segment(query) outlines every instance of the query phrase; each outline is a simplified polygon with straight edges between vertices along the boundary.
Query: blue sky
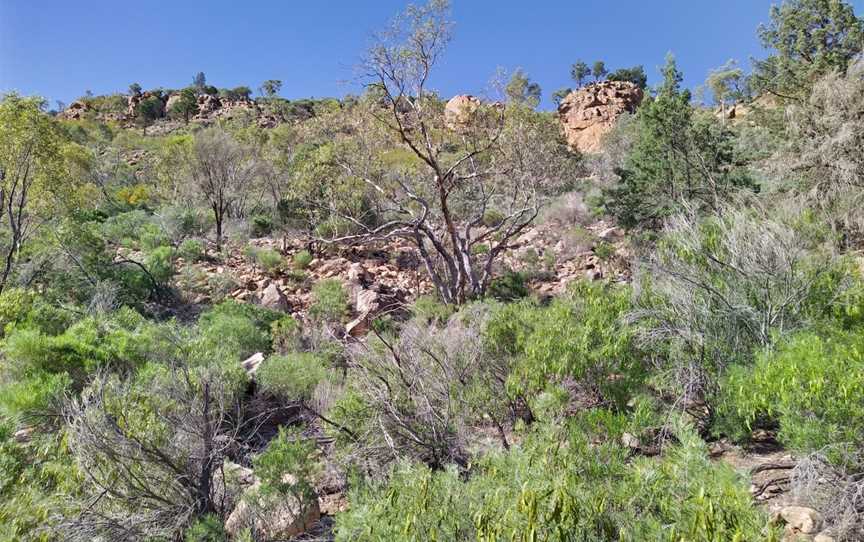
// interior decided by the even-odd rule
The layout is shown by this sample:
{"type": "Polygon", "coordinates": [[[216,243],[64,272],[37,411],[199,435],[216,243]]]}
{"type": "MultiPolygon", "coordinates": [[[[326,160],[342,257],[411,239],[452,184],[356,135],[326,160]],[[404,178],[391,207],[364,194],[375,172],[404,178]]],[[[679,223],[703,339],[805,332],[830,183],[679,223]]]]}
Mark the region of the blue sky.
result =
{"type": "MultiPolygon", "coordinates": [[[[359,90],[353,70],[371,35],[407,4],[397,0],[297,0],[224,1],[150,0],[145,2],[32,0],[0,0],[0,91],[15,90],[70,102],[88,89],[99,95],[124,90],[134,81],[145,87],[185,87],[197,71],[205,71],[209,83],[222,87],[246,85],[255,90],[264,79],[284,80],[282,95],[288,98],[338,96],[359,90]]],[[[734,57],[744,62],[764,54],[755,35],[758,24],[767,20],[771,0],[614,0],[536,0],[532,2],[503,0],[453,0],[454,38],[431,83],[443,95],[482,92],[497,67],[523,68],[543,87],[545,108],[553,91],[569,84],[569,66],[577,59],[603,59],[610,68],[644,64],[651,82],[657,82],[657,70],[668,50],[674,52],[690,87],[700,84],[709,70],[734,57]]],[[[860,16],[864,0],[852,2],[860,16]]]]}

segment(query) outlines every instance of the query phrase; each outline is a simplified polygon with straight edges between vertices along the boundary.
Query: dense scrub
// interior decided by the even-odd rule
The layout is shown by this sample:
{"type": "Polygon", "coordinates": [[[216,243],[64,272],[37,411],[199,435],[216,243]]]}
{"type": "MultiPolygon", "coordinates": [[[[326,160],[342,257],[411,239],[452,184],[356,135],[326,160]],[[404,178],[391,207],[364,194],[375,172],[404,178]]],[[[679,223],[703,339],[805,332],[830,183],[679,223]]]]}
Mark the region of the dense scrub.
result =
{"type": "MultiPolygon", "coordinates": [[[[864,537],[864,414],[864,282],[861,277],[864,107],[860,61],[862,22],[844,1],[789,0],[771,12],[771,23],[759,32],[771,54],[749,74],[729,63],[708,77],[720,115],[694,102],[671,55],[652,89],[641,66],[610,74],[647,88],[646,101],[609,134],[604,152],[586,157],[565,147],[553,114],[537,110],[541,87],[520,69],[501,85],[504,104],[483,104],[454,121],[426,82],[451,35],[446,1],[408,8],[364,58],[370,84],[363,96],[292,102],[277,97],[281,81],[266,81],[256,106],[279,122],[267,129],[242,114],[203,126],[190,118],[197,99],[249,100],[249,88],[215,89],[200,75],[160,117],[161,92],[129,88],[139,101],[130,127],[104,118],[122,113],[123,96],[86,97],[89,111],[78,121],[54,118],[38,98],[5,95],[0,109],[0,541],[106,540],[207,541],[285,539],[305,531],[340,540],[609,540],[780,541],[784,528],[751,495],[749,474],[716,459],[717,449],[748,450],[767,434],[792,455],[789,498],[822,514],[821,530],[841,541],[864,537]],[[389,293],[360,268],[349,281],[312,272],[330,257],[363,258],[397,240],[403,244],[385,259],[428,280],[428,288],[388,304],[361,306],[358,293],[389,293]],[[561,229],[562,258],[589,253],[592,262],[631,257],[620,280],[575,280],[553,295],[532,290],[532,281],[556,273],[556,252],[520,245],[541,218],[561,229]],[[593,221],[622,228],[625,240],[588,233],[593,221]],[[732,106],[749,112],[741,119],[728,118],[732,106]],[[250,301],[274,294],[268,308],[250,301]],[[230,265],[255,270],[233,277],[230,265]]],[[[573,76],[581,86],[589,67],[576,63],[573,76]]],[[[607,75],[598,61],[594,78],[607,75]]]]}

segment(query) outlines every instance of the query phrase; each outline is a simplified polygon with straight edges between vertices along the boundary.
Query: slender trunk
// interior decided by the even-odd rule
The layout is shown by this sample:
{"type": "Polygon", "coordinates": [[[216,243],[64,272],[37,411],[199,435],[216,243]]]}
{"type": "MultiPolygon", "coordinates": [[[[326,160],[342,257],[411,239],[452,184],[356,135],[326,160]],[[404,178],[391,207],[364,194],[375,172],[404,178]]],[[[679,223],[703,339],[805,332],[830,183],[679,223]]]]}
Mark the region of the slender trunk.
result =
{"type": "Polygon", "coordinates": [[[205,514],[213,511],[213,505],[211,493],[212,476],[214,463],[213,450],[213,438],[214,429],[212,425],[210,406],[211,399],[209,386],[209,382],[204,382],[203,387],[202,424],[203,450],[201,468],[198,481],[196,505],[198,514],[205,514]]]}

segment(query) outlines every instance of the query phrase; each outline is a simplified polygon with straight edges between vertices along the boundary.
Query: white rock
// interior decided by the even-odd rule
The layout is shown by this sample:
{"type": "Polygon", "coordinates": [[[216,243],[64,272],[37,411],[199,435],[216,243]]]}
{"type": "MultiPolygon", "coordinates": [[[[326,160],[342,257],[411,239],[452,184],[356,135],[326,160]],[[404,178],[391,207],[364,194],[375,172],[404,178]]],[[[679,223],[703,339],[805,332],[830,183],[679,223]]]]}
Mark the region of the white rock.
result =
{"type": "Polygon", "coordinates": [[[820,514],[815,510],[811,508],[800,506],[787,506],[780,510],[780,515],[792,529],[803,534],[814,534],[820,531],[822,524],[822,519],[820,514]]]}

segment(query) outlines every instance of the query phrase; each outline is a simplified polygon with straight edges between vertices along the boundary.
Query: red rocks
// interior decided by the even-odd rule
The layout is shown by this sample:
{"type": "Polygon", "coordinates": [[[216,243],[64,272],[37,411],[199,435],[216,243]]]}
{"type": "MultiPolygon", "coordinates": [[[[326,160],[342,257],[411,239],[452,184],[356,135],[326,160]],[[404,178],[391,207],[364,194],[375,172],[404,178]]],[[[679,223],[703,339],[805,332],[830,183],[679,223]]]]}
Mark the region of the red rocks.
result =
{"type": "Polygon", "coordinates": [[[458,131],[467,128],[471,123],[475,114],[480,108],[482,104],[478,98],[470,95],[456,95],[447,102],[444,112],[445,125],[451,130],[458,131]]]}
{"type": "Polygon", "coordinates": [[[57,115],[59,116],[57,117],[68,120],[80,120],[86,112],[91,110],[90,106],[86,102],[80,101],[75,101],[69,105],[67,109],[57,115]]]}
{"type": "Polygon", "coordinates": [[[611,130],[618,118],[625,113],[634,112],[643,99],[643,90],[633,83],[620,81],[605,81],[591,84],[570,93],[558,106],[558,116],[569,145],[575,150],[592,153],[600,150],[603,136],[611,130]]]}

